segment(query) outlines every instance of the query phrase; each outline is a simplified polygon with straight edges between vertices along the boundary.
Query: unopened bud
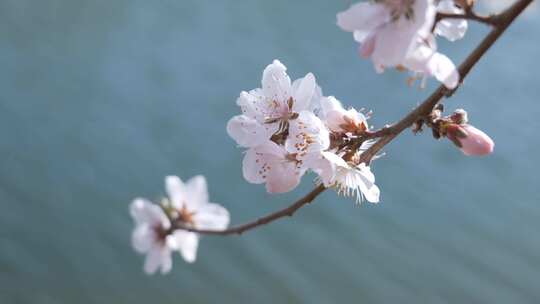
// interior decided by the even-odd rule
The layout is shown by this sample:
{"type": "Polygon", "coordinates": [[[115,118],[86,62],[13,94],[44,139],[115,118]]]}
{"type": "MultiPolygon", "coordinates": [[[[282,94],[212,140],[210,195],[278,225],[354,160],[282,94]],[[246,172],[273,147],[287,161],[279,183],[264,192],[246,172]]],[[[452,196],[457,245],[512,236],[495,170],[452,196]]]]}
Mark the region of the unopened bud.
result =
{"type": "Polygon", "coordinates": [[[447,127],[447,137],[462,150],[463,153],[468,156],[480,156],[489,154],[493,152],[494,148],[494,143],[492,139],[486,134],[480,130],[472,126],[467,124],[463,125],[452,124],[447,127]]]}

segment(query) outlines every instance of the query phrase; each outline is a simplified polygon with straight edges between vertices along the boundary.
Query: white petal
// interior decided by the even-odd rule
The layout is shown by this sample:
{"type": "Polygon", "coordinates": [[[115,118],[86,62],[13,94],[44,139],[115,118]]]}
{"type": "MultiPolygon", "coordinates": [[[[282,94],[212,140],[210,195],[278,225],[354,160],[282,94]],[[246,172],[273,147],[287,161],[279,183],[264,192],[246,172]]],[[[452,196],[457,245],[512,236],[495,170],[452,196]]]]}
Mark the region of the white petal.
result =
{"type": "Polygon", "coordinates": [[[373,174],[370,169],[370,167],[366,166],[362,163],[358,168],[360,174],[358,176],[360,179],[359,185],[362,192],[367,201],[374,203],[378,203],[379,201],[380,191],[378,187],[374,184],[375,178],[373,174]]]}
{"type": "Polygon", "coordinates": [[[240,146],[250,148],[259,145],[268,140],[277,130],[279,124],[261,124],[256,120],[244,115],[239,115],[232,118],[227,125],[227,132],[240,146]]]}
{"type": "Polygon", "coordinates": [[[248,182],[256,184],[264,183],[268,175],[268,171],[285,159],[285,153],[284,149],[273,142],[269,141],[264,144],[248,150],[245,155],[243,161],[243,176],[248,182]]]}
{"type": "Polygon", "coordinates": [[[334,164],[327,159],[321,156],[320,158],[314,160],[309,162],[307,166],[320,176],[319,177],[323,184],[327,187],[333,183],[335,179],[335,171],[336,169],[334,164]]]}
{"type": "Polygon", "coordinates": [[[262,123],[263,123],[266,117],[265,116],[268,101],[262,89],[256,89],[249,92],[242,91],[238,99],[237,98],[237,103],[241,108],[243,114],[262,123]]]}
{"type": "Polygon", "coordinates": [[[173,233],[173,236],[176,240],[177,245],[178,243],[180,253],[186,262],[191,263],[195,262],[197,253],[198,243],[198,237],[196,233],[189,232],[180,230],[178,230],[173,233]]]}
{"type": "MultiPolygon", "coordinates": [[[[435,34],[442,36],[446,38],[450,41],[455,41],[464,37],[468,27],[468,22],[464,19],[444,19],[439,21],[435,29],[435,34]]],[[[443,0],[438,3],[437,10],[442,13],[457,14],[463,14],[463,10],[456,6],[453,0],[443,0]]]]}
{"type": "Polygon", "coordinates": [[[321,99],[321,107],[323,114],[332,111],[345,111],[340,101],[338,100],[333,96],[329,96],[321,99]]]}
{"type": "Polygon", "coordinates": [[[322,153],[323,157],[325,158],[333,164],[333,165],[338,166],[344,168],[349,168],[349,166],[345,160],[341,157],[331,152],[327,151],[322,153]]]}
{"type": "Polygon", "coordinates": [[[156,237],[152,228],[148,225],[138,225],[134,230],[132,234],[132,245],[135,250],[140,253],[145,253],[149,251],[152,247],[156,241],[156,237]]]}
{"type": "Polygon", "coordinates": [[[141,198],[137,198],[131,203],[130,208],[130,213],[137,225],[146,224],[153,226],[159,224],[160,224],[164,227],[170,224],[167,217],[161,208],[157,205],[145,199],[141,198]]]}
{"type": "Polygon", "coordinates": [[[439,53],[435,53],[431,58],[428,63],[428,68],[431,74],[436,77],[436,79],[443,83],[448,89],[453,89],[458,85],[460,77],[458,72],[455,66],[451,60],[446,56],[439,53]]]}
{"type": "Polygon", "coordinates": [[[206,203],[209,201],[209,197],[208,193],[206,180],[204,176],[200,175],[193,177],[187,181],[185,186],[186,192],[186,202],[188,210],[197,210],[198,206],[206,203]]]}
{"type": "Polygon", "coordinates": [[[366,200],[371,203],[378,203],[380,199],[380,189],[375,184],[371,186],[371,187],[366,190],[365,190],[362,192],[366,200]]]}
{"type": "Polygon", "coordinates": [[[356,37],[361,38],[357,41],[361,43],[363,42],[362,37],[366,37],[370,32],[388,21],[390,17],[390,13],[383,4],[381,4],[370,2],[361,2],[351,6],[348,10],[341,12],[337,14],[337,25],[345,31],[354,32],[356,37]]]}
{"type": "MultiPolygon", "coordinates": [[[[167,259],[171,260],[170,259],[170,251],[168,248],[159,246],[154,246],[148,253],[145,260],[144,267],[144,271],[148,274],[154,274],[163,263],[167,264],[168,263],[167,259]]],[[[162,272],[163,274],[163,267],[162,272]]]]}
{"type": "Polygon", "coordinates": [[[308,73],[304,78],[301,78],[295,81],[292,86],[293,88],[293,96],[294,102],[292,110],[297,113],[304,110],[308,110],[310,106],[310,103],[315,93],[317,85],[314,75],[312,73],[308,73]]]}
{"type": "Polygon", "coordinates": [[[194,221],[197,228],[203,229],[222,230],[226,229],[229,223],[230,217],[229,212],[225,208],[218,204],[212,203],[208,203],[200,206],[194,215],[194,221]]]}
{"type": "Polygon", "coordinates": [[[303,158],[306,154],[313,153],[319,153],[329,147],[330,143],[329,132],[320,119],[311,112],[303,111],[299,114],[298,118],[290,122],[289,129],[289,136],[285,144],[286,150],[290,153],[298,153],[299,158],[303,158]]]}
{"type": "Polygon", "coordinates": [[[301,178],[305,172],[303,169],[296,168],[295,164],[291,162],[287,162],[285,163],[281,163],[275,164],[270,171],[266,179],[266,188],[269,193],[283,193],[291,191],[299,185],[301,178]]]}
{"type": "Polygon", "coordinates": [[[291,97],[291,81],[289,77],[286,72],[286,68],[279,60],[275,60],[272,64],[268,65],[263,72],[262,85],[262,89],[265,95],[270,101],[285,102],[291,97]]]}
{"type": "Polygon", "coordinates": [[[172,268],[172,258],[171,251],[168,249],[166,249],[164,248],[161,253],[162,253],[161,264],[161,274],[166,274],[170,272],[172,268]]]}
{"type": "Polygon", "coordinates": [[[165,179],[165,186],[167,194],[170,199],[172,204],[177,208],[181,208],[187,199],[186,192],[186,187],[182,181],[178,176],[167,176],[165,179]]]}

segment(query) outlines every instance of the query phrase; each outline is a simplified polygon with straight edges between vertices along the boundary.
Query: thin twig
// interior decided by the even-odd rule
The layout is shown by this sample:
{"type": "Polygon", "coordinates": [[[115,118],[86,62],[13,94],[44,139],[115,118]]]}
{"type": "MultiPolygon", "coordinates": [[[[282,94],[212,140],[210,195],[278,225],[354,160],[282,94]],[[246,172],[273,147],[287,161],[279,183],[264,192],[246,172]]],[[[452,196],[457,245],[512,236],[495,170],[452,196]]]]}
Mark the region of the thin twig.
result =
{"type": "MultiPolygon", "coordinates": [[[[396,123],[390,126],[374,132],[377,136],[382,135],[379,140],[366,151],[360,155],[360,162],[369,163],[376,154],[396,137],[416,122],[429,114],[433,109],[443,98],[452,96],[454,92],[458,89],[464,79],[475,65],[511,24],[525,9],[533,0],[519,0],[500,14],[490,17],[493,21],[493,30],[488,34],[459,67],[459,73],[461,77],[459,86],[452,90],[448,89],[442,85],[437,88],[425,101],[410,112],[406,116],[396,123]]],[[[320,185],[309,193],[288,207],[248,223],[232,227],[222,231],[197,229],[176,225],[176,228],[198,233],[202,234],[217,235],[239,235],[247,231],[266,224],[286,216],[291,216],[300,208],[310,203],[319,195],[327,189],[324,186],[320,185]]]]}
{"type": "Polygon", "coordinates": [[[179,223],[176,228],[199,233],[203,234],[218,235],[230,235],[235,234],[240,235],[244,232],[286,216],[291,216],[299,209],[305,205],[310,203],[320,194],[327,189],[323,185],[319,185],[309,193],[288,207],[263,217],[257,219],[257,220],[241,225],[236,226],[225,230],[220,231],[216,230],[212,230],[196,229],[183,226],[179,223]]]}

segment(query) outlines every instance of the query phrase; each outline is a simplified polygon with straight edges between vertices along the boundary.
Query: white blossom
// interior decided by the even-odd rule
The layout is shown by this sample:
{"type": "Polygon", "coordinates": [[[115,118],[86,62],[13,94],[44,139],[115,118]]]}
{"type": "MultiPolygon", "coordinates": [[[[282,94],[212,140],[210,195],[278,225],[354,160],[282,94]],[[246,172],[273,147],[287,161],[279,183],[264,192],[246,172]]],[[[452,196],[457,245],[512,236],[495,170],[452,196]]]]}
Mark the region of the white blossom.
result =
{"type": "Polygon", "coordinates": [[[413,78],[422,78],[422,88],[424,85],[426,78],[432,76],[444,84],[447,88],[452,89],[458,85],[460,78],[459,72],[453,62],[445,55],[437,52],[437,47],[433,34],[424,39],[417,39],[414,51],[411,52],[402,65],[413,73],[413,78]]]}
{"type": "MultiPolygon", "coordinates": [[[[356,3],[348,10],[337,15],[338,25],[344,30],[353,32],[355,40],[361,44],[360,53],[363,57],[370,57],[374,63],[376,70],[381,73],[387,67],[395,67],[399,69],[407,69],[413,73],[413,79],[422,78],[422,88],[427,77],[433,76],[451,90],[459,84],[459,74],[453,62],[446,56],[438,52],[434,34],[431,32],[434,24],[437,11],[448,13],[457,13],[462,12],[451,0],[443,0],[436,6],[433,0],[378,0],[380,1],[356,3]]],[[[467,29],[467,21],[460,19],[453,19],[440,21],[435,28],[435,34],[443,36],[452,41],[462,38],[467,29]]]]}
{"type": "Polygon", "coordinates": [[[379,202],[380,191],[375,182],[375,177],[368,166],[364,163],[357,165],[346,161],[341,157],[331,152],[325,152],[324,157],[334,166],[334,178],[330,180],[330,182],[324,185],[335,187],[338,193],[343,194],[347,196],[351,196],[355,195],[359,203],[365,198],[368,202],[375,203],[379,202]]]}
{"type": "Polygon", "coordinates": [[[169,272],[172,267],[171,255],[173,251],[179,251],[185,261],[191,263],[196,260],[199,237],[196,233],[175,228],[177,224],[187,227],[200,229],[225,230],[229,223],[229,214],[227,210],[218,204],[209,202],[206,181],[203,176],[196,176],[184,184],[177,176],[169,176],[164,180],[169,199],[164,201],[161,206],[141,198],[134,199],[130,207],[130,212],[136,224],[132,237],[132,243],[135,250],[140,253],[146,254],[144,269],[147,274],[154,274],[159,268],[163,274],[169,272]]]}
{"type": "Polygon", "coordinates": [[[134,200],[130,206],[130,212],[135,222],[136,226],[132,235],[132,245],[137,252],[147,254],[144,266],[145,273],[151,274],[155,273],[160,268],[162,273],[168,273],[172,267],[172,262],[171,255],[172,251],[176,249],[176,242],[173,235],[167,233],[171,227],[171,222],[164,212],[161,207],[141,198],[134,200]]]}
{"type": "Polygon", "coordinates": [[[288,132],[288,138],[283,146],[270,141],[252,148],[246,152],[243,162],[243,172],[245,179],[249,182],[257,184],[266,183],[266,188],[269,193],[281,193],[290,191],[296,187],[300,182],[302,176],[310,169],[319,172],[328,170],[327,164],[322,157],[322,152],[327,149],[330,143],[328,131],[322,122],[312,112],[301,111],[296,119],[291,120],[288,132]]]}
{"type": "Polygon", "coordinates": [[[320,102],[321,106],[320,116],[326,125],[331,131],[335,132],[348,133],[368,130],[367,117],[362,113],[357,111],[356,109],[352,108],[345,110],[340,102],[332,96],[322,98],[320,102]]]}
{"type": "Polygon", "coordinates": [[[371,58],[377,71],[382,73],[385,68],[400,66],[413,47],[417,38],[427,36],[431,30],[435,18],[436,8],[433,0],[381,0],[377,1],[361,2],[351,6],[348,10],[337,14],[337,24],[345,31],[353,32],[354,39],[361,44],[360,53],[364,58],[371,58]]]}
{"type": "Polygon", "coordinates": [[[248,92],[242,91],[237,101],[237,103],[241,108],[243,114],[234,117],[228,122],[227,129],[228,133],[240,146],[247,147],[254,147],[265,142],[273,135],[279,131],[286,129],[288,121],[295,118],[301,111],[310,110],[313,105],[313,101],[317,101],[321,97],[320,89],[317,85],[314,75],[309,73],[304,77],[296,80],[292,83],[286,72],[286,68],[279,60],[274,60],[272,64],[268,65],[263,72],[262,81],[262,88],[258,88],[248,92]]]}

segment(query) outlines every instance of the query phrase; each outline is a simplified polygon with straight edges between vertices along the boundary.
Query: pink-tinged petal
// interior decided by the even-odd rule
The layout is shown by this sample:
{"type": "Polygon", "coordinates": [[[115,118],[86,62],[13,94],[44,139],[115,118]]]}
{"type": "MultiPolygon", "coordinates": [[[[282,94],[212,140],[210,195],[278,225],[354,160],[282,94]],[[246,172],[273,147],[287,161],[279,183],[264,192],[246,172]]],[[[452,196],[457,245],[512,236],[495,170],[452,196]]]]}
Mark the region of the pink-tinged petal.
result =
{"type": "Polygon", "coordinates": [[[385,67],[394,67],[403,63],[408,53],[413,41],[417,34],[414,29],[405,27],[404,30],[396,24],[401,21],[397,21],[387,25],[379,30],[378,30],[376,38],[374,38],[374,47],[371,53],[371,57],[376,67],[382,66],[385,67]]]}
{"type": "Polygon", "coordinates": [[[295,163],[289,162],[283,162],[281,163],[277,163],[270,171],[266,180],[266,188],[269,193],[283,193],[291,191],[299,185],[301,178],[306,171],[296,167],[295,163]]]}
{"type": "Polygon", "coordinates": [[[466,131],[467,135],[465,138],[458,138],[462,146],[461,149],[464,154],[468,156],[481,156],[489,154],[493,152],[494,148],[494,143],[492,139],[488,135],[482,131],[470,125],[466,125],[461,127],[466,131]]]}
{"type": "Polygon", "coordinates": [[[162,255],[160,271],[161,274],[165,274],[169,273],[172,269],[172,257],[171,250],[167,248],[164,248],[162,251],[162,255]]]}
{"type": "Polygon", "coordinates": [[[371,31],[385,23],[390,19],[390,13],[383,4],[370,2],[361,2],[351,6],[348,10],[341,12],[337,14],[337,25],[345,31],[354,32],[367,36],[371,31]]]}
{"type": "Polygon", "coordinates": [[[256,184],[265,183],[269,170],[278,165],[279,163],[284,161],[286,153],[284,149],[273,142],[269,141],[264,144],[248,150],[245,155],[243,161],[243,176],[248,182],[256,184]]]}
{"type": "Polygon", "coordinates": [[[433,75],[438,80],[444,84],[448,89],[454,89],[458,85],[460,78],[459,72],[453,62],[446,56],[438,52],[433,54],[433,55],[428,62],[428,66],[429,74],[433,75]]]}
{"type": "Polygon", "coordinates": [[[375,48],[372,55],[372,59],[376,68],[387,67],[394,67],[403,64],[405,59],[415,46],[417,40],[427,38],[430,33],[435,17],[436,12],[436,8],[433,3],[433,0],[416,0],[413,7],[414,13],[414,18],[409,19],[402,17],[394,22],[390,22],[378,30],[375,44],[375,48]]]}
{"type": "Polygon", "coordinates": [[[140,225],[135,228],[132,234],[132,245],[135,250],[140,253],[145,253],[149,251],[156,242],[156,236],[151,226],[147,225],[140,225]]]}
{"type": "Polygon", "coordinates": [[[250,148],[259,145],[268,140],[277,130],[279,126],[278,124],[262,124],[255,120],[244,115],[238,115],[229,120],[227,127],[227,131],[230,137],[232,137],[240,146],[250,148]]]}
{"type": "Polygon", "coordinates": [[[172,235],[175,239],[176,244],[178,244],[178,249],[180,253],[186,262],[191,263],[195,262],[197,253],[198,245],[198,236],[196,233],[180,230],[175,230],[172,235]]]}
{"type": "MultiPolygon", "coordinates": [[[[163,263],[167,264],[167,259],[170,259],[170,250],[166,247],[158,246],[154,246],[148,253],[145,260],[144,266],[144,270],[148,275],[154,274],[163,263]]],[[[163,267],[162,270],[163,273],[163,267]]]]}
{"type": "Polygon", "coordinates": [[[131,203],[130,208],[130,213],[137,225],[148,225],[153,226],[161,224],[164,228],[170,224],[167,217],[161,208],[157,205],[145,199],[141,198],[137,198],[131,203]]]}
{"type": "Polygon", "coordinates": [[[329,132],[328,131],[320,119],[311,112],[303,111],[299,114],[298,118],[290,122],[289,129],[289,136],[285,144],[286,150],[290,153],[297,153],[300,158],[304,157],[307,154],[315,152],[319,153],[322,151],[327,149],[330,144],[329,132]]]}
{"type": "Polygon", "coordinates": [[[291,96],[291,81],[289,77],[286,72],[286,67],[278,60],[274,60],[272,64],[268,65],[263,72],[262,83],[262,89],[268,101],[275,101],[284,104],[291,96]]]}
{"type": "Polygon", "coordinates": [[[225,208],[218,204],[211,203],[201,205],[193,216],[196,227],[202,229],[222,230],[226,229],[229,223],[230,219],[229,212],[225,208]]]}
{"type": "Polygon", "coordinates": [[[308,73],[305,77],[297,80],[292,84],[293,90],[293,96],[294,103],[292,109],[294,112],[298,112],[309,109],[310,103],[314,95],[317,86],[315,77],[312,73],[308,73]]]}
{"type": "Polygon", "coordinates": [[[266,114],[268,111],[268,102],[266,97],[262,89],[255,89],[248,92],[242,91],[237,100],[237,104],[241,109],[243,114],[262,123],[263,123],[266,118],[266,114]]]}
{"type": "Polygon", "coordinates": [[[375,49],[375,44],[376,40],[374,35],[368,35],[368,36],[359,48],[359,53],[361,57],[365,58],[369,58],[373,53],[375,49]]]}
{"type": "Polygon", "coordinates": [[[167,176],[165,179],[165,188],[168,196],[173,206],[177,208],[181,208],[183,204],[187,199],[187,191],[184,184],[181,179],[177,176],[167,176]]]}

